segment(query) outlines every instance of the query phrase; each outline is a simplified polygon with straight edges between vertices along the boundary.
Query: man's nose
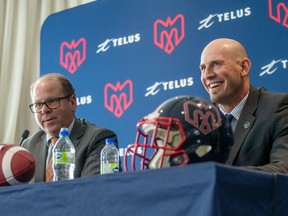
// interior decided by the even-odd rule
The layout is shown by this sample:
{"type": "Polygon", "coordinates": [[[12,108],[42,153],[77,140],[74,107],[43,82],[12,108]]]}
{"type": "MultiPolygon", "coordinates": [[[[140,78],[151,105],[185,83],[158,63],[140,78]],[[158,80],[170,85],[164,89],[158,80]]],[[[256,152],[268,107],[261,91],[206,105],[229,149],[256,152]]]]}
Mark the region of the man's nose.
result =
{"type": "Polygon", "coordinates": [[[206,70],[202,71],[202,75],[204,79],[208,79],[214,77],[215,76],[215,72],[210,68],[209,67],[205,68],[205,69],[206,70]]]}
{"type": "Polygon", "coordinates": [[[46,102],[45,105],[44,103],[41,109],[41,113],[47,113],[51,111],[51,109],[47,106],[46,102]]]}

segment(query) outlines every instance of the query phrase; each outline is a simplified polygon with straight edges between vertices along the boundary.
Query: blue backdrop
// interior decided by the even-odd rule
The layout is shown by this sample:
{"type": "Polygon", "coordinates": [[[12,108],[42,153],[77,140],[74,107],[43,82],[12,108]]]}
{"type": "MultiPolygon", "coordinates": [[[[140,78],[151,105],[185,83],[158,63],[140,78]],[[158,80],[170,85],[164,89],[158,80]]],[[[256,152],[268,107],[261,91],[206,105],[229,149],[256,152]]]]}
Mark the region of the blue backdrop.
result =
{"type": "Polygon", "coordinates": [[[136,133],[136,125],[139,119],[151,112],[163,101],[173,96],[187,94],[209,99],[208,95],[201,84],[199,66],[201,51],[207,43],[216,38],[225,37],[236,39],[244,45],[252,62],[251,81],[256,87],[265,86],[268,90],[288,92],[287,80],[288,0],[281,0],[248,0],[237,1],[225,0],[120,0],[98,0],[98,1],[54,14],[48,17],[41,30],[41,75],[52,72],[58,72],[68,77],[75,86],[78,106],[76,116],[84,118],[98,125],[114,130],[118,136],[121,156],[123,156],[126,146],[134,142],[136,133]]]}

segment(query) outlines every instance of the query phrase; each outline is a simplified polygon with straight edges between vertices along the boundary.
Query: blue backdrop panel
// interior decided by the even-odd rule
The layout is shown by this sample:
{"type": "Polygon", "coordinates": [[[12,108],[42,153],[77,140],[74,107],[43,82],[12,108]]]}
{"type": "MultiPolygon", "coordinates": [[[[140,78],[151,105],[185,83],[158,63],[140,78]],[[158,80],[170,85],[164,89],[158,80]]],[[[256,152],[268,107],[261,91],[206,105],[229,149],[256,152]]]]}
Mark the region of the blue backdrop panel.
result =
{"type": "Polygon", "coordinates": [[[208,95],[201,84],[199,66],[201,51],[207,43],[216,38],[223,37],[233,38],[240,41],[246,48],[252,62],[251,81],[256,87],[265,86],[268,90],[288,92],[287,80],[288,20],[286,20],[288,12],[288,0],[270,0],[244,0],[240,1],[220,0],[144,0],[100,0],[52,15],[44,23],[41,32],[41,74],[57,72],[67,76],[75,86],[78,101],[77,116],[86,118],[94,123],[114,130],[118,134],[121,156],[123,156],[126,146],[134,142],[136,131],[136,124],[140,118],[154,110],[158,104],[175,95],[187,94],[209,99],[208,95]]]}
{"type": "MultiPolygon", "coordinates": [[[[69,181],[46,183],[0,188],[0,197],[1,215],[9,216],[22,215],[39,215],[43,216],[62,215],[88,216],[93,215],[109,216],[114,215],[125,216],[129,215],[146,216],[174,215],[217,216],[272,216],[279,209],[275,204],[274,195],[279,195],[274,190],[275,183],[273,175],[269,173],[253,172],[238,168],[225,166],[209,162],[190,165],[185,167],[177,167],[139,172],[122,173],[110,175],[100,175],[84,178],[80,178],[69,181]]],[[[287,195],[280,192],[279,199],[285,200],[287,195]]],[[[288,179],[284,177],[281,182],[286,184],[288,179]]]]}

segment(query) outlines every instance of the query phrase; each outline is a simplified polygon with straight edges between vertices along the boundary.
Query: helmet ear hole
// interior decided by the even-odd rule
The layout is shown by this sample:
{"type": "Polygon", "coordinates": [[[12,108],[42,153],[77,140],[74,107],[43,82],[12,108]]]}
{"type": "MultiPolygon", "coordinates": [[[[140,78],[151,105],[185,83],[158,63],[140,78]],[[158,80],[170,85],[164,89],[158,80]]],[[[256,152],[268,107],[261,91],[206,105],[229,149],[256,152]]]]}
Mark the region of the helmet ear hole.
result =
{"type": "Polygon", "coordinates": [[[204,156],[209,153],[212,149],[212,146],[210,145],[200,145],[200,147],[199,145],[195,151],[195,154],[200,158],[204,156]]]}

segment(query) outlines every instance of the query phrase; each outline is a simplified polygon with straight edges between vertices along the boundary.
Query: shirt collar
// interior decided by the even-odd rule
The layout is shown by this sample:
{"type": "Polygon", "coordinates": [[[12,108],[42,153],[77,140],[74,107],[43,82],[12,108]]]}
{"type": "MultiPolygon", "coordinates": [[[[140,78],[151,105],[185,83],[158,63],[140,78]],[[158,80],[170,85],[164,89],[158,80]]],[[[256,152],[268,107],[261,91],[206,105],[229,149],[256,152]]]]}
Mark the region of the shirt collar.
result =
{"type": "Polygon", "coordinates": [[[229,114],[234,115],[232,116],[238,120],[242,111],[243,108],[248,97],[249,93],[249,91],[242,100],[234,107],[230,113],[226,113],[221,107],[220,105],[219,107],[220,111],[225,115],[229,114]]]}
{"type": "MultiPolygon", "coordinates": [[[[69,134],[71,132],[75,122],[75,117],[69,126],[68,128],[69,134]]],[[[46,136],[47,145],[49,146],[48,142],[49,144],[49,140],[54,136],[52,136],[48,134],[46,136]]]]}

